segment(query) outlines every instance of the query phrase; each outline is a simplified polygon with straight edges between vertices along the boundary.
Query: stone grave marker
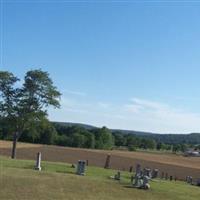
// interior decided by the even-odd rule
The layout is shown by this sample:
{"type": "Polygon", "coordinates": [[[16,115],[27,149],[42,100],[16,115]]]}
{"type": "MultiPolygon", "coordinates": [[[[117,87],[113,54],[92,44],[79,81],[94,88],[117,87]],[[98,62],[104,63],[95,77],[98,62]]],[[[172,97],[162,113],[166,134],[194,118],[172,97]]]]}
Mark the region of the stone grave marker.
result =
{"type": "Polygon", "coordinates": [[[104,167],[105,169],[109,169],[110,167],[110,157],[111,157],[109,153],[106,158],[105,166],[104,167]]]}
{"type": "Polygon", "coordinates": [[[150,189],[149,180],[149,176],[144,176],[143,179],[143,183],[142,188],[146,189],[150,189]]]}
{"type": "Polygon", "coordinates": [[[136,166],[136,175],[140,175],[141,173],[141,166],[142,165],[138,164],[136,166]]]}
{"type": "Polygon", "coordinates": [[[159,170],[157,169],[153,169],[152,173],[152,177],[153,179],[158,177],[158,174],[159,170]]]}
{"type": "Polygon", "coordinates": [[[144,168],[144,173],[143,171],[145,177],[146,176],[147,176],[151,178],[151,169],[147,168],[144,168]]]}
{"type": "Polygon", "coordinates": [[[198,186],[200,186],[200,178],[198,178],[196,184],[198,186]]]}
{"type": "Polygon", "coordinates": [[[189,184],[192,184],[193,183],[193,179],[192,176],[189,176],[189,184]]]}
{"type": "Polygon", "coordinates": [[[79,175],[85,176],[83,175],[85,175],[86,167],[86,161],[83,160],[79,160],[77,165],[77,169],[76,173],[79,175]]]}
{"type": "Polygon", "coordinates": [[[41,152],[38,152],[37,155],[36,159],[36,163],[35,170],[41,171],[41,152]]]}

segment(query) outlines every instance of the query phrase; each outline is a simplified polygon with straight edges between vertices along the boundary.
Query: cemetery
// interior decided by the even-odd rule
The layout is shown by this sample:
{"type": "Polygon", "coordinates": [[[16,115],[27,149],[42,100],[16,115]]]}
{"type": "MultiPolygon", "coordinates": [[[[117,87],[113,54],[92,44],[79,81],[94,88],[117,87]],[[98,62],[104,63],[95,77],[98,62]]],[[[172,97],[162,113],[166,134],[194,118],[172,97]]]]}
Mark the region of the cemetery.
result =
{"type": "Polygon", "coordinates": [[[19,199],[20,194],[20,199],[34,199],[35,195],[33,191],[37,191],[37,199],[95,199],[108,199],[112,200],[117,199],[132,199],[132,196],[136,196],[138,200],[143,200],[152,199],[158,200],[162,198],[163,200],[167,199],[194,200],[198,199],[200,192],[200,187],[199,189],[200,182],[199,178],[194,180],[191,176],[186,176],[186,181],[179,181],[173,176],[156,168],[152,169],[143,166],[139,163],[134,166],[130,166],[130,171],[116,170],[111,170],[112,158],[110,154],[106,155],[103,163],[104,167],[102,168],[94,167],[89,165],[89,160],[77,160],[77,162],[69,164],[65,163],[43,161],[42,158],[46,156],[40,152],[35,153],[35,160],[12,160],[9,158],[0,156],[1,170],[0,195],[1,199],[4,199],[5,195],[11,199],[19,199]],[[29,195],[29,186],[33,192],[30,198],[26,196],[29,195]],[[16,194],[8,192],[9,188],[16,192],[16,194]],[[18,193],[23,189],[23,194],[18,193]],[[61,187],[64,192],[60,193],[61,187]]]}
{"type": "MultiPolygon", "coordinates": [[[[112,200],[123,199],[131,200],[133,196],[140,200],[145,200],[149,199],[158,200],[162,199],[165,200],[197,200],[200,195],[200,179],[191,171],[185,174],[185,179],[181,179],[175,175],[176,169],[173,174],[166,168],[157,168],[141,160],[132,163],[132,164],[124,162],[123,157],[120,156],[122,167],[116,165],[116,156],[112,152],[101,154],[96,152],[91,156],[83,157],[81,153],[85,151],[85,155],[90,155],[91,151],[75,149],[73,150],[80,154],[75,154],[71,151],[58,152],[58,147],[49,146],[45,146],[45,151],[31,144],[19,143],[18,154],[20,156],[22,146],[27,157],[22,159],[11,159],[6,155],[1,156],[5,150],[6,145],[2,143],[4,148],[1,152],[0,159],[0,170],[1,174],[0,189],[0,199],[20,200],[35,199],[50,199],[61,199],[65,200],[78,199],[95,199],[99,200],[104,199],[112,200]],[[57,160],[47,161],[49,155],[53,156],[55,151],[57,160]],[[98,167],[94,165],[94,159],[99,160],[100,166],[98,167]],[[27,156],[31,151],[33,152],[32,157],[27,156]],[[73,156],[73,160],[68,160],[68,156],[73,156]],[[60,159],[62,154],[64,160],[60,159]],[[32,151],[31,148],[35,149],[32,151]],[[11,190],[14,192],[9,192],[11,190]]],[[[64,150],[67,148],[60,148],[64,150]]]]}

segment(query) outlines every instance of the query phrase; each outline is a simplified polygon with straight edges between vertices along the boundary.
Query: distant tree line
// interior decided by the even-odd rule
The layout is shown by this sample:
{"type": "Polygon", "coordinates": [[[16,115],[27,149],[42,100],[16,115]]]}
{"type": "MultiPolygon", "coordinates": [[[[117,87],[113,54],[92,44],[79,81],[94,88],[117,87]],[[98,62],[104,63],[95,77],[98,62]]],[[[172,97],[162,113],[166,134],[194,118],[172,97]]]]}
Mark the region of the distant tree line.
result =
{"type": "MultiPolygon", "coordinates": [[[[157,141],[154,139],[142,137],[132,134],[125,134],[118,131],[112,131],[105,127],[88,129],[83,127],[74,125],[70,126],[64,125],[62,123],[50,122],[47,120],[43,120],[35,123],[30,127],[23,131],[19,141],[25,142],[46,144],[63,146],[84,148],[99,149],[105,149],[124,148],[130,151],[134,151],[140,149],[148,150],[148,149],[161,151],[162,150],[171,151],[175,153],[178,152],[184,152],[188,147],[192,147],[195,145],[182,143],[180,144],[169,144],[157,141]]],[[[3,123],[3,120],[0,120],[0,139],[12,140],[12,134],[6,124],[3,123]]],[[[198,148],[200,146],[195,146],[198,148]]]]}

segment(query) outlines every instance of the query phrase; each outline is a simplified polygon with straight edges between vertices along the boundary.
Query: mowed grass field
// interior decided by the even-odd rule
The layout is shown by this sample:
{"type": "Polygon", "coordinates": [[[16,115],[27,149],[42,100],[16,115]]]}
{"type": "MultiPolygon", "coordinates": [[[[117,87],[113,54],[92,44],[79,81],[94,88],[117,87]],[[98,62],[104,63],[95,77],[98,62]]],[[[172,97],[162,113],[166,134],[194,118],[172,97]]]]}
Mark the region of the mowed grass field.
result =
{"type": "Polygon", "coordinates": [[[71,164],[42,161],[42,171],[40,172],[34,170],[35,161],[29,160],[12,160],[9,158],[0,156],[0,199],[3,200],[81,200],[122,200],[128,200],[195,200],[199,199],[200,193],[200,188],[195,186],[187,185],[186,183],[178,181],[165,181],[158,179],[154,181],[151,181],[151,190],[144,190],[132,188],[130,182],[131,173],[127,172],[122,172],[122,178],[120,182],[109,178],[117,172],[115,170],[92,167],[91,166],[87,167],[86,174],[85,176],[79,176],[74,173],[76,169],[71,168],[71,164]]]}
{"type": "MultiPolygon", "coordinates": [[[[195,178],[200,178],[200,158],[188,157],[184,157],[180,155],[167,154],[163,153],[134,152],[120,151],[115,150],[111,151],[86,149],[74,148],[62,147],[46,145],[33,144],[23,143],[18,143],[17,148],[17,158],[21,159],[25,159],[34,160],[38,151],[42,152],[42,160],[49,161],[60,162],[73,163],[77,163],[78,159],[88,160],[90,166],[95,166],[102,167],[104,166],[107,154],[111,154],[111,163],[110,167],[117,170],[128,171],[131,165],[135,169],[135,165],[139,163],[142,167],[159,168],[159,177],[162,172],[166,173],[170,176],[171,174],[174,178],[176,176],[180,180],[185,180],[185,177],[189,175],[195,178]]],[[[0,155],[9,156],[11,152],[12,142],[8,141],[0,141],[0,155]]]]}

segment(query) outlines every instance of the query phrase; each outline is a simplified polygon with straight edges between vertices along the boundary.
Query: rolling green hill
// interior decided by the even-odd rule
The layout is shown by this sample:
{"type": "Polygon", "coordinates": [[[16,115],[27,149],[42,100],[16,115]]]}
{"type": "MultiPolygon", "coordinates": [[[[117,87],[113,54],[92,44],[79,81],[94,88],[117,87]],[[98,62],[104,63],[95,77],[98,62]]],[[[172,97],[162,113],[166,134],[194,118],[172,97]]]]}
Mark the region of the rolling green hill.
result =
{"type": "MultiPolygon", "coordinates": [[[[164,134],[160,134],[156,133],[139,131],[131,130],[112,129],[110,129],[113,133],[116,132],[118,132],[124,134],[132,134],[137,136],[146,138],[153,139],[157,142],[161,142],[169,144],[179,144],[183,143],[192,144],[200,144],[200,133],[196,133],[180,134],[172,134],[174,133],[168,134],[169,133],[164,134]]],[[[78,123],[66,122],[53,122],[53,124],[58,124],[62,126],[68,127],[73,126],[77,126],[90,130],[97,128],[97,127],[91,125],[78,123]]]]}

